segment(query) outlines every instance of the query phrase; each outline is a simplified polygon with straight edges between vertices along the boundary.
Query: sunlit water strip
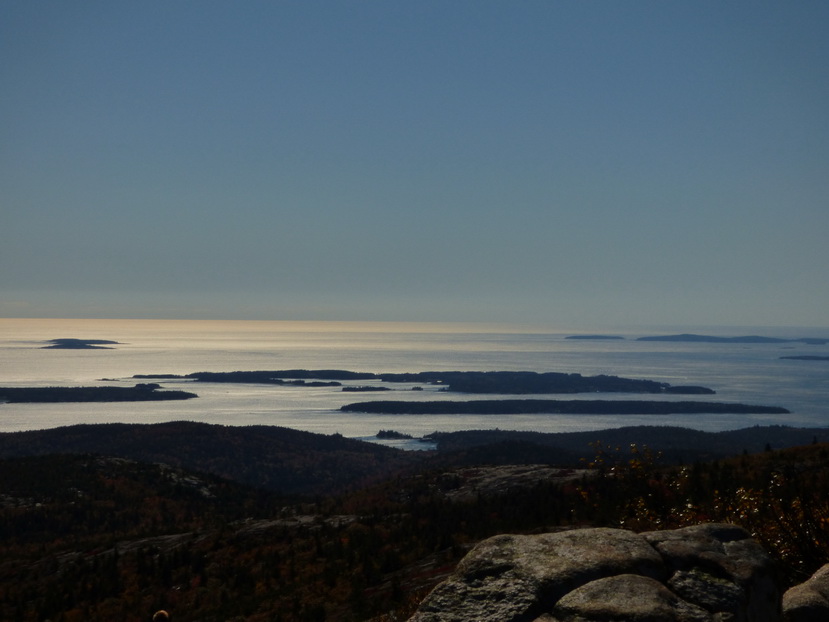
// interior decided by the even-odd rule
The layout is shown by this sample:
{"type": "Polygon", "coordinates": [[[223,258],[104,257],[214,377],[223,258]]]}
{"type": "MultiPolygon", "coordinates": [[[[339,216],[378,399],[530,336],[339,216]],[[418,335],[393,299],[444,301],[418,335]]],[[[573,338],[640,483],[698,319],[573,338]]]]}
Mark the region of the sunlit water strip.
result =
{"type": "MultiPolygon", "coordinates": [[[[417,437],[436,431],[494,428],[551,432],[597,430],[625,425],[676,425],[711,431],[772,424],[812,427],[829,427],[829,362],[786,360],[780,356],[829,354],[829,347],[792,342],[783,344],[720,344],[635,341],[638,336],[667,333],[663,330],[612,331],[623,340],[569,340],[570,332],[535,326],[413,323],[111,320],[0,320],[0,386],[134,385],[133,374],[186,374],[197,371],[296,369],[343,369],[355,371],[394,372],[437,370],[520,370],[612,375],[710,387],[718,392],[715,396],[674,396],[668,399],[695,399],[781,406],[793,411],[791,415],[686,415],[682,416],[532,415],[374,415],[339,412],[342,404],[373,399],[495,399],[514,396],[466,396],[441,393],[434,386],[414,393],[410,386],[390,385],[396,392],[344,393],[338,388],[220,384],[162,381],[163,388],[192,390],[200,397],[189,401],[86,404],[0,404],[0,431],[39,429],[82,423],[120,422],[143,423],[186,420],[229,425],[274,425],[357,438],[371,438],[381,429],[398,431],[417,437]],[[59,338],[104,339],[120,342],[111,349],[89,350],[42,349],[49,340],[59,338]]],[[[829,331],[816,329],[765,329],[762,334],[783,337],[825,337],[829,331]]],[[[667,399],[663,396],[595,394],[562,397],[562,399],[667,399]]],[[[724,335],[758,334],[755,329],[718,329],[724,335]]]]}

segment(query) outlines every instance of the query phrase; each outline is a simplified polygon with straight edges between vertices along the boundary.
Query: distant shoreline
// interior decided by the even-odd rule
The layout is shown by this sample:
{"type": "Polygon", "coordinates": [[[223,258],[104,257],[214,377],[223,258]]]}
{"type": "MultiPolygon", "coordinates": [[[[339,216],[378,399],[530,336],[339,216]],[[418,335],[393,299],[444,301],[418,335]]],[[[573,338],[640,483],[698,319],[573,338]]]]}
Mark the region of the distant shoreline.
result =
{"type": "Polygon", "coordinates": [[[576,340],[624,340],[625,338],[621,336],[613,335],[591,334],[587,334],[583,335],[572,335],[565,337],[565,339],[576,340]]]}
{"type": "MultiPolygon", "coordinates": [[[[803,343],[811,345],[825,345],[829,343],[829,339],[813,337],[790,338],[767,337],[754,335],[727,337],[686,333],[681,334],[636,337],[635,341],[672,342],[707,343],[770,344],[779,343],[803,343]]],[[[568,340],[625,340],[623,336],[600,334],[578,334],[564,337],[568,340]]]]}
{"type": "Polygon", "coordinates": [[[795,343],[795,342],[804,343],[812,345],[825,345],[829,343],[829,339],[825,338],[803,337],[805,338],[786,338],[766,337],[754,335],[747,336],[725,337],[706,335],[690,334],[686,333],[684,334],[639,337],[635,340],[640,341],[690,342],[705,343],[731,343],[756,344],[795,343]]]}
{"type": "Polygon", "coordinates": [[[352,403],[341,407],[342,412],[356,412],[378,414],[432,415],[437,414],[473,414],[478,415],[499,414],[503,415],[522,414],[547,414],[616,415],[717,414],[791,414],[786,408],[732,403],[681,401],[606,400],[545,400],[525,399],[520,400],[429,401],[425,402],[391,401],[379,401],[352,403]]]}
{"type": "Polygon", "coordinates": [[[805,355],[799,356],[786,356],[780,357],[780,359],[789,360],[794,360],[817,361],[829,361],[829,356],[805,355]]]}

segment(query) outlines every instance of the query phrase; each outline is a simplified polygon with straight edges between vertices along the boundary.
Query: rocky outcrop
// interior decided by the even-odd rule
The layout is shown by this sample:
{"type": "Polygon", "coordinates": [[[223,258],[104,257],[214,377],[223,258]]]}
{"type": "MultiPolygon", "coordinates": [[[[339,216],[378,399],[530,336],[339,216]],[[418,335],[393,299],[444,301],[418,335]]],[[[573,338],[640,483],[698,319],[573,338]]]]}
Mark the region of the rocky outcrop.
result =
{"type": "Polygon", "coordinates": [[[461,562],[452,576],[433,590],[410,621],[414,622],[622,622],[778,622],[782,620],[781,597],[770,557],[742,528],[724,524],[706,524],[675,530],[636,534],[628,530],[601,528],[579,529],[536,535],[500,535],[481,542],[461,562]]]}
{"type": "Polygon", "coordinates": [[[826,622],[829,618],[829,563],[820,569],[807,581],[786,591],[783,597],[783,603],[784,621],[789,622],[826,622]]]}

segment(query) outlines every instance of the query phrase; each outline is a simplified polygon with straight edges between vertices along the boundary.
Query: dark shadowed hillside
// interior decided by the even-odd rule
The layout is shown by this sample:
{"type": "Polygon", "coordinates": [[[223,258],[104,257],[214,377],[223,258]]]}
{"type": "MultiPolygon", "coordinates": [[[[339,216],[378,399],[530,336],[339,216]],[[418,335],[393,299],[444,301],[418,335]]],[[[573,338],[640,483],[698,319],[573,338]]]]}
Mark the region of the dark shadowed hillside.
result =
{"type": "MultiPolygon", "coordinates": [[[[429,439],[436,441],[440,453],[471,452],[483,459],[489,452],[488,447],[501,447],[494,455],[504,452],[505,444],[533,445],[534,452],[522,451],[539,462],[566,464],[577,464],[578,460],[590,459],[593,455],[593,446],[598,443],[614,447],[627,447],[633,444],[644,445],[659,453],[665,463],[683,463],[734,456],[745,452],[754,453],[770,449],[779,449],[817,442],[829,442],[829,428],[794,428],[783,426],[761,426],[721,432],[707,432],[685,428],[662,426],[631,426],[621,428],[587,432],[551,433],[496,430],[476,430],[430,434],[429,439]],[[546,448],[547,460],[539,460],[546,448]]],[[[521,462],[520,451],[511,453],[511,460],[521,462]]]]}
{"type": "Polygon", "coordinates": [[[223,426],[189,422],[172,422],[157,424],[115,424],[77,425],[54,429],[0,434],[0,458],[53,454],[94,453],[153,463],[162,463],[221,476],[251,486],[285,494],[325,495],[336,494],[393,476],[417,465],[512,464],[542,463],[573,467],[592,457],[596,443],[614,446],[646,445],[661,455],[663,463],[684,463],[820,442],[829,441],[829,429],[808,429],[768,426],[713,433],[683,428],[660,426],[637,426],[588,432],[548,433],[487,430],[435,433],[428,437],[437,443],[438,452],[408,452],[333,435],[324,435],[273,426],[223,426]]]}
{"type": "Polygon", "coordinates": [[[286,494],[333,494],[386,477],[417,459],[416,455],[335,435],[328,436],[273,426],[234,427],[188,422],[173,422],[149,425],[125,424],[78,425],[46,430],[0,434],[0,458],[58,453],[97,453],[146,462],[159,462],[221,476],[235,481],[286,494]]]}
{"type": "MultiPolygon", "coordinates": [[[[504,465],[428,468],[338,497],[299,502],[217,478],[160,465],[93,455],[53,455],[0,460],[0,620],[112,620],[146,622],[154,609],[167,608],[181,622],[237,620],[388,622],[404,620],[427,591],[449,573],[474,543],[500,533],[533,533],[594,525],[646,530],[715,521],[740,523],[772,553],[788,581],[799,581],[827,560],[827,529],[829,524],[827,444],[781,450],[682,467],[657,467],[649,451],[597,451],[596,461],[586,469],[504,465]]],[[[521,447],[503,445],[502,460],[521,447]]]]}

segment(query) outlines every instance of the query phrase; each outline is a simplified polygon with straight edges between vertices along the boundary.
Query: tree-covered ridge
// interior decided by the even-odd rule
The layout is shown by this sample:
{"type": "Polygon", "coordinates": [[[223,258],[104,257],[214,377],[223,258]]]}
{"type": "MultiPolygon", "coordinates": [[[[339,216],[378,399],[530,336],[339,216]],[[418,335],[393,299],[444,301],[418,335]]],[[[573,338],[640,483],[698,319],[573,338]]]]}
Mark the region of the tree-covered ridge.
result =
{"type": "Polygon", "coordinates": [[[283,384],[286,379],[303,380],[314,379],[319,380],[352,381],[375,380],[390,383],[418,383],[439,385],[447,391],[482,394],[532,394],[555,393],[583,393],[588,392],[710,394],[715,393],[710,388],[691,386],[673,386],[667,383],[641,379],[630,379],[607,375],[586,376],[576,373],[517,371],[431,371],[407,373],[386,373],[356,372],[344,370],[292,370],[212,372],[196,372],[182,376],[141,374],[133,378],[180,378],[203,382],[283,384]]]}
{"type": "Polygon", "coordinates": [[[737,454],[762,452],[767,449],[780,449],[818,443],[829,443],[829,428],[798,428],[777,425],[761,426],[716,432],[709,432],[674,426],[631,426],[595,431],[551,433],[494,429],[450,432],[436,432],[426,435],[424,439],[435,443],[440,455],[474,454],[490,461],[495,453],[493,448],[498,447],[499,463],[520,463],[526,460],[576,466],[592,459],[594,452],[590,444],[599,441],[604,445],[615,447],[626,447],[632,444],[647,445],[660,453],[661,460],[667,464],[682,464],[726,458],[737,454]]]}
{"type": "Polygon", "coordinates": [[[196,394],[179,390],[171,390],[159,391],[160,385],[152,383],[140,383],[132,387],[103,386],[85,387],[0,387],[0,402],[17,403],[26,403],[39,402],[43,403],[60,402],[116,402],[182,400],[198,397],[196,394]]]}
{"type": "Polygon", "coordinates": [[[547,433],[488,430],[457,432],[435,432],[425,438],[437,444],[438,451],[405,451],[335,435],[325,435],[275,426],[225,426],[191,422],[169,422],[156,424],[91,424],[22,432],[0,433],[0,459],[51,454],[104,454],[141,462],[162,463],[224,477],[244,484],[285,494],[335,494],[428,464],[445,465],[479,461],[497,464],[539,462],[575,467],[591,456],[589,443],[598,439],[614,446],[625,446],[631,442],[644,443],[659,450],[673,463],[719,458],[745,451],[752,452],[807,444],[813,441],[829,442],[829,429],[817,429],[768,426],[721,432],[707,432],[667,426],[635,426],[588,432],[547,433]]]}
{"type": "Polygon", "coordinates": [[[287,494],[334,494],[387,476],[419,459],[418,452],[402,452],[377,444],[348,439],[338,435],[324,435],[275,426],[224,426],[190,422],[170,422],[155,424],[83,424],[50,429],[0,434],[0,458],[66,453],[97,453],[150,463],[163,463],[208,473],[260,488],[287,494]]]}

